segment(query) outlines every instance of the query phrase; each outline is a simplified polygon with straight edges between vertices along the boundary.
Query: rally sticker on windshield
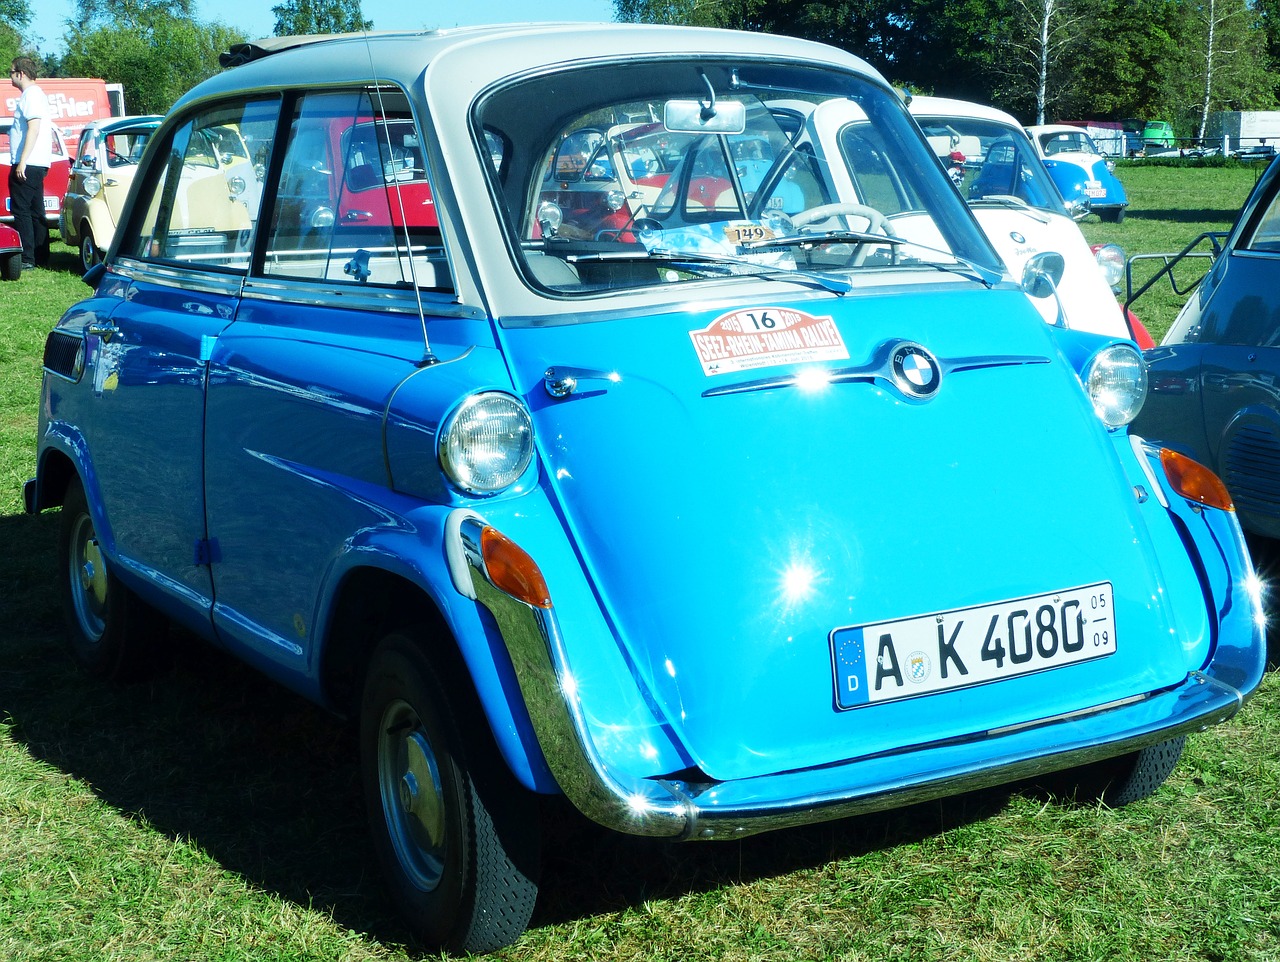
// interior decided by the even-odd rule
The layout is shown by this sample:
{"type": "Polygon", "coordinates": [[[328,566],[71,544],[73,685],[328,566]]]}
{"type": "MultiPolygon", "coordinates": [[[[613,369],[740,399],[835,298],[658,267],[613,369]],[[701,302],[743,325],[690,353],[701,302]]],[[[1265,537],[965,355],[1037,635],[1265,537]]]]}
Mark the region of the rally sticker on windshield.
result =
{"type": "Polygon", "coordinates": [[[787,364],[844,359],[850,357],[838,327],[830,316],[819,317],[791,309],[770,307],[736,311],[722,315],[705,328],[688,332],[705,374],[709,376],[787,364]]]}

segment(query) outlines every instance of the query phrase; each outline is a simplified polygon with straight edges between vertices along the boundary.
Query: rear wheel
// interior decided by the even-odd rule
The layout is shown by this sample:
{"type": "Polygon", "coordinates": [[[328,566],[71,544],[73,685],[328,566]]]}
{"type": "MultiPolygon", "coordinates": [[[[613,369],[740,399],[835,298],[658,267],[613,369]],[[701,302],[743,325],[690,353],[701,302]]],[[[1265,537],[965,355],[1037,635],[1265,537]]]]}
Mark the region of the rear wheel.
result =
{"type": "Polygon", "coordinates": [[[538,828],[531,797],[506,772],[499,759],[481,753],[487,742],[479,737],[462,738],[463,730],[474,736],[477,719],[462,729],[448,690],[423,653],[422,641],[407,631],[386,636],[376,649],[367,674],[361,706],[361,773],[374,846],[391,897],[421,941],[456,952],[485,953],[510,944],[525,930],[537,896],[538,828]]]}
{"type": "Polygon", "coordinates": [[[1124,221],[1126,210],[1124,207],[1121,207],[1098,212],[1100,217],[1103,221],[1119,224],[1124,221]]]}
{"type": "Polygon", "coordinates": [[[1062,773],[1063,785],[1050,786],[1056,790],[1073,790],[1076,802],[1091,803],[1100,801],[1111,807],[1118,808],[1146,798],[1154,794],[1176,767],[1185,743],[1185,736],[1156,744],[1135,752],[1062,773]]]}
{"type": "Polygon", "coordinates": [[[81,483],[73,478],[65,496],[62,511],[59,546],[63,606],[68,628],[68,642],[73,659],[89,674],[119,680],[127,680],[139,676],[148,665],[155,648],[155,639],[163,624],[161,616],[139,599],[114,576],[105,559],[81,483]]]}

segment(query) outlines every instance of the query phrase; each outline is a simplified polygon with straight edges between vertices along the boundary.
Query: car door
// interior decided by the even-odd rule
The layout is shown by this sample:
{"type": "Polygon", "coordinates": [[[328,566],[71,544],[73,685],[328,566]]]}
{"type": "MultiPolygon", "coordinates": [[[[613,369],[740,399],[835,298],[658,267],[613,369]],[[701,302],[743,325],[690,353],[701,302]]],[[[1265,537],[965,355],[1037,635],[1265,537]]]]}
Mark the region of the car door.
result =
{"type": "Polygon", "coordinates": [[[1276,276],[1280,269],[1280,193],[1240,235],[1220,269],[1205,314],[1201,382],[1206,433],[1215,468],[1228,485],[1246,529],[1273,537],[1280,536],[1280,302],[1276,295],[1276,276]]]}
{"type": "MultiPolygon", "coordinates": [[[[346,131],[357,121],[403,131],[412,120],[404,93],[384,89],[373,102],[365,89],[308,91],[288,99],[273,203],[265,218],[260,265],[248,279],[236,321],[218,337],[210,355],[205,482],[215,590],[214,624],[222,641],[264,667],[283,666],[293,675],[306,669],[324,592],[353,538],[393,522],[380,504],[390,486],[383,439],[383,418],[396,387],[420,369],[425,350],[423,314],[455,309],[433,209],[406,203],[396,209],[415,210],[419,219],[406,228],[391,225],[395,189],[368,190],[361,202],[369,217],[335,217],[350,161],[373,167],[355,152],[334,151],[330,131],[346,131]]],[[[385,131],[372,141],[388,143],[385,131]]]]}
{"type": "Polygon", "coordinates": [[[122,563],[142,572],[169,592],[174,613],[207,611],[211,597],[203,497],[206,366],[209,345],[235,318],[257,216],[225,182],[193,190],[207,178],[208,129],[229,122],[248,128],[273,128],[278,110],[275,97],[206,108],[169,129],[169,141],[144,176],[131,221],[106,283],[119,299],[110,315],[89,325],[90,350],[97,353],[93,386],[103,402],[103,416],[95,420],[90,444],[110,532],[122,563]]]}

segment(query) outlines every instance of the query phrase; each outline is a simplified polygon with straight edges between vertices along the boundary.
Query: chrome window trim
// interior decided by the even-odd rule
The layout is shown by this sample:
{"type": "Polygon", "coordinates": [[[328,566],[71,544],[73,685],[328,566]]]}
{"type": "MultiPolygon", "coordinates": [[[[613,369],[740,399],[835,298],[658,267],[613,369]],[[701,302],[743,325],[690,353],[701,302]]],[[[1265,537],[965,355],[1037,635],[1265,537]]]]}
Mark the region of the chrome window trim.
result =
{"type": "Polygon", "coordinates": [[[488,317],[484,311],[459,303],[455,294],[405,288],[371,287],[337,284],[324,285],[310,280],[289,280],[254,277],[246,279],[241,292],[244,299],[248,299],[322,307],[403,313],[418,316],[421,311],[430,317],[455,317],[472,319],[488,317]]]}
{"type": "Polygon", "coordinates": [[[245,281],[245,275],[237,272],[226,272],[180,266],[170,263],[162,263],[118,256],[110,265],[111,271],[132,281],[141,281],[177,287],[194,292],[233,296],[239,295],[245,281]]]}

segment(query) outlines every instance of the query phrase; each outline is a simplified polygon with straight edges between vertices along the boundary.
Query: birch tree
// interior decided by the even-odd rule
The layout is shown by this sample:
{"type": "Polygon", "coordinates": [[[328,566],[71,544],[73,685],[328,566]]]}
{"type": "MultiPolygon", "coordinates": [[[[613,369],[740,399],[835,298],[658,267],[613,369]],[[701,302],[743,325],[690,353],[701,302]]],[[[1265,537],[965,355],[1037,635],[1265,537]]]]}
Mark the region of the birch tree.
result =
{"type": "Polygon", "coordinates": [[[1274,81],[1267,76],[1266,36],[1259,13],[1245,0],[1203,0],[1187,4],[1191,33],[1187,47],[1189,55],[1197,65],[1198,95],[1196,103],[1196,138],[1204,141],[1211,112],[1216,109],[1238,109],[1247,101],[1257,103],[1259,96],[1266,97],[1269,87],[1270,99],[1274,104],[1274,81]]]}
{"type": "Polygon", "coordinates": [[[1024,100],[1032,105],[1036,124],[1045,124],[1048,109],[1075,77],[1076,54],[1084,48],[1088,28],[1093,22],[1087,0],[1012,0],[1008,8],[1007,30],[1001,46],[1006,56],[993,67],[1004,79],[1002,92],[1007,99],[1024,100]]]}

